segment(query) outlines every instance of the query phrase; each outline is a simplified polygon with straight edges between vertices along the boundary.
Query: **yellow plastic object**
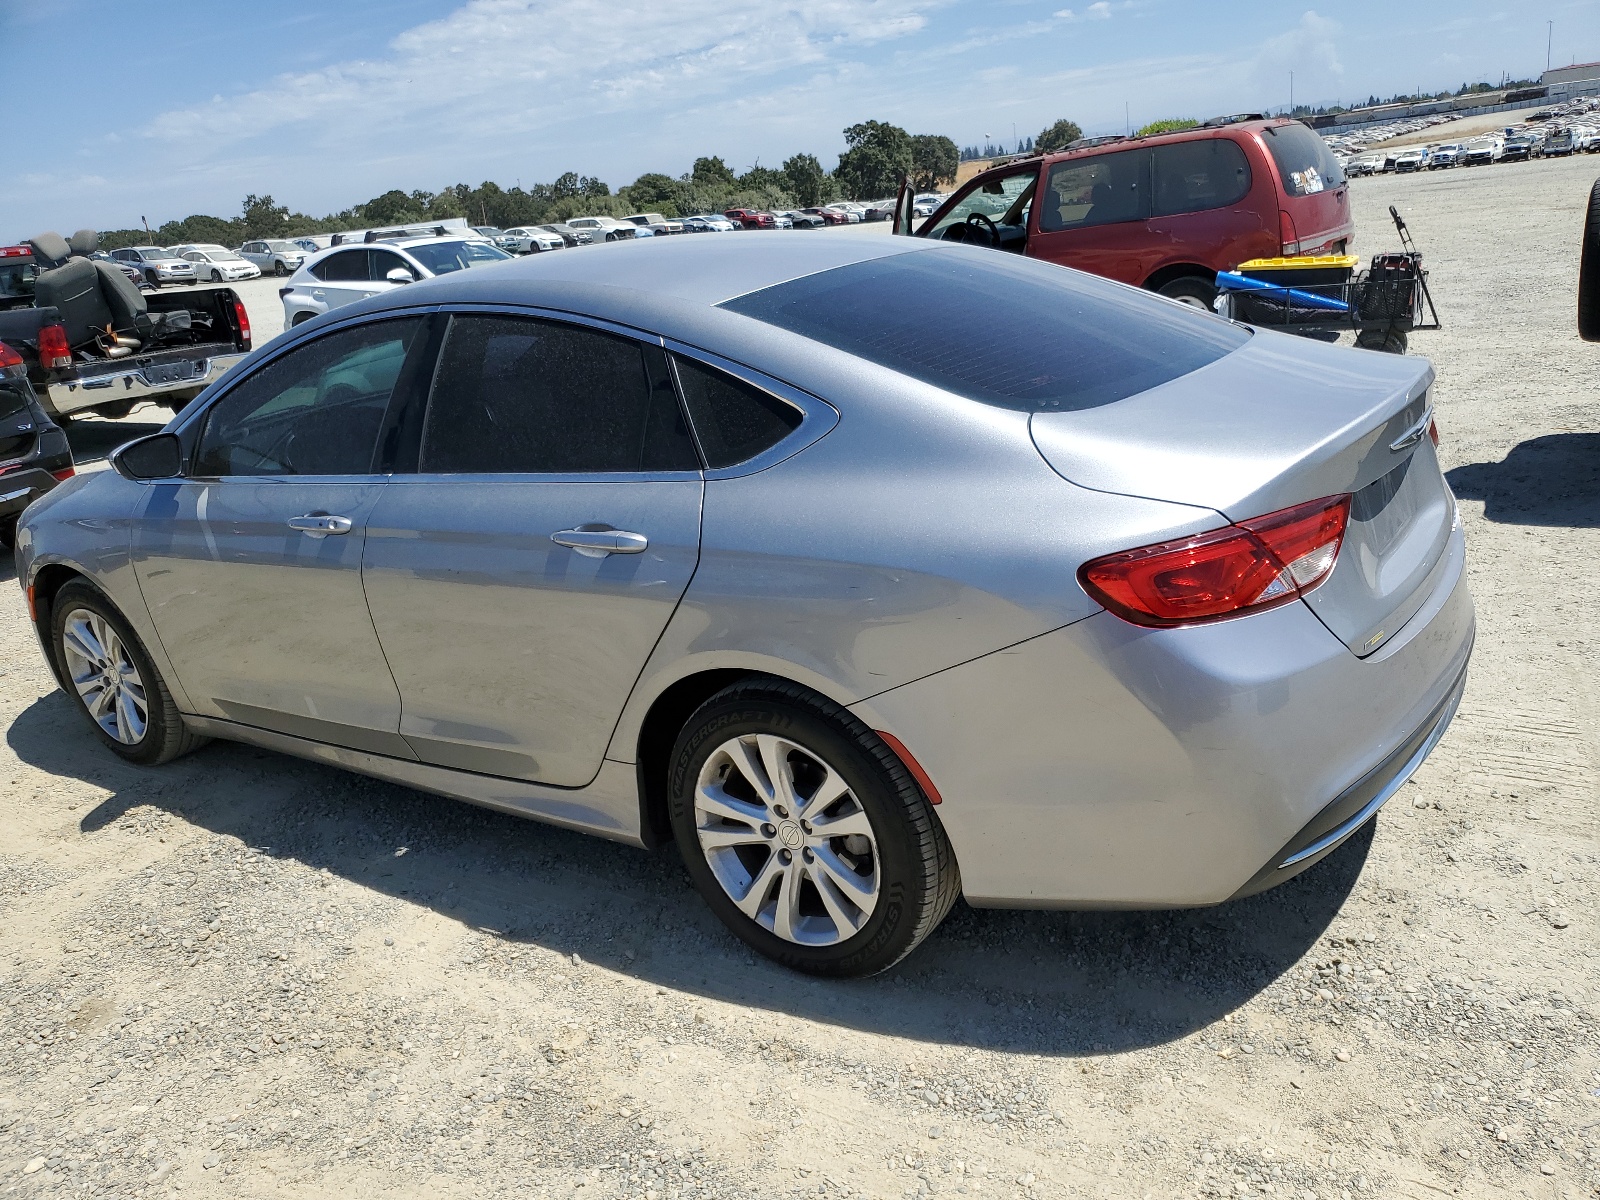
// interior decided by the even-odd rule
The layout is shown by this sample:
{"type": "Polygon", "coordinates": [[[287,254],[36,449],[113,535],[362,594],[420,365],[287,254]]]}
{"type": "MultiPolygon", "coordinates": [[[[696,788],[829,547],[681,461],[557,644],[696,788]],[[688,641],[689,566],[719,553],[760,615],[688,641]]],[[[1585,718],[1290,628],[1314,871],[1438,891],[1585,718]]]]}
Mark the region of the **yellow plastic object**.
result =
{"type": "Polygon", "coordinates": [[[1241,263],[1236,269],[1239,273],[1248,275],[1253,271],[1270,270],[1274,271],[1289,270],[1354,270],[1360,262],[1358,256],[1348,255],[1259,258],[1241,263]]]}

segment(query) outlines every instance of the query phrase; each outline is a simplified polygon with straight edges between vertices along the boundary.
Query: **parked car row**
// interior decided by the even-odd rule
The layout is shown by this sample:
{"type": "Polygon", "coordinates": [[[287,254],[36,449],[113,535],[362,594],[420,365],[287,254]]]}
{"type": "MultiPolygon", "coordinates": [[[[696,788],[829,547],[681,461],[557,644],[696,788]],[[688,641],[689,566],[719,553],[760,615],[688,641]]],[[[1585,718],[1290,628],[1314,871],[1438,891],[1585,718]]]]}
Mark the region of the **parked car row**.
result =
{"type": "Polygon", "coordinates": [[[1600,100],[1583,98],[1555,108],[1538,110],[1525,121],[1461,141],[1437,142],[1367,151],[1367,147],[1426,127],[1439,121],[1438,117],[1383,126],[1358,136],[1345,136],[1325,139],[1337,155],[1341,155],[1347,176],[1359,176],[1384,173],[1403,173],[1571,155],[1582,152],[1600,152],[1600,100]]]}

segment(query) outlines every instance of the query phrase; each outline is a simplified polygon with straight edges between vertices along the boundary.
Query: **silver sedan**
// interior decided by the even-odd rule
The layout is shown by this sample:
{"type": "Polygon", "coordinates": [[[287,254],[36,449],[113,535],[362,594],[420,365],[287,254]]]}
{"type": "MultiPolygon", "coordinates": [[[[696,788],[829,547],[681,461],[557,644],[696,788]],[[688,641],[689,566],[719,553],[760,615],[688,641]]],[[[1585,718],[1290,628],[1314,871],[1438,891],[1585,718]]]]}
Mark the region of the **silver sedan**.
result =
{"type": "Polygon", "coordinates": [[[675,843],[699,892],[735,935],[784,964],[825,975],[882,971],[927,938],[959,895],[978,906],[1206,906],[1275,885],[1332,853],[1402,785],[1444,733],[1460,695],[1475,631],[1459,520],[1435,453],[1427,362],[1257,332],[1126,287],[1047,264],[958,245],[778,235],[754,245],[688,238],[582,256],[543,255],[413,284],[313,319],[259,350],[156,434],[120,448],[110,470],[73,478],[28,509],[18,532],[18,571],[52,669],[105,747],[133,763],[162,763],[214,737],[246,742],[641,846],[675,843]]]}

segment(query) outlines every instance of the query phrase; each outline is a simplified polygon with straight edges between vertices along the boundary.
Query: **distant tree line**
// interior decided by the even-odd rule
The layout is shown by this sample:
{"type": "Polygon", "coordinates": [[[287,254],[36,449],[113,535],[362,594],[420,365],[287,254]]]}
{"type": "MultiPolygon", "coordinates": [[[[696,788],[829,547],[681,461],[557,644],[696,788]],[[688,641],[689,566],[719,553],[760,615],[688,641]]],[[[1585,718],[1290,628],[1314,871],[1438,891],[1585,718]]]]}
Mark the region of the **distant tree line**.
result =
{"type": "Polygon", "coordinates": [[[349,209],[319,217],[292,211],[269,195],[250,194],[235,218],[198,214],[152,227],[101,231],[101,245],[107,249],[144,244],[214,243],[233,247],[251,239],[304,236],[367,227],[466,217],[470,224],[505,228],[562,221],[578,215],[622,216],[654,211],[670,217],[743,208],[762,210],[812,207],[841,199],[868,200],[892,198],[904,173],[917,191],[930,191],[954,180],[960,156],[955,141],[940,135],[913,135],[889,122],[867,121],[845,129],[846,149],[832,173],[813,154],[796,153],[775,169],[757,164],[738,174],[717,156],[698,157],[685,175],[647,173],[614,192],[604,181],[567,171],[552,182],[506,188],[489,180],[475,187],[460,182],[438,191],[392,189],[349,209]]]}
{"type": "Polygon", "coordinates": [[[1340,104],[1321,106],[1295,105],[1288,115],[1299,117],[1336,114],[1356,109],[1396,104],[1416,104],[1533,86],[1539,81],[1529,79],[1513,80],[1506,77],[1498,83],[1483,81],[1462,84],[1454,91],[1404,93],[1385,98],[1373,94],[1364,100],[1356,100],[1347,106],[1340,104]]]}

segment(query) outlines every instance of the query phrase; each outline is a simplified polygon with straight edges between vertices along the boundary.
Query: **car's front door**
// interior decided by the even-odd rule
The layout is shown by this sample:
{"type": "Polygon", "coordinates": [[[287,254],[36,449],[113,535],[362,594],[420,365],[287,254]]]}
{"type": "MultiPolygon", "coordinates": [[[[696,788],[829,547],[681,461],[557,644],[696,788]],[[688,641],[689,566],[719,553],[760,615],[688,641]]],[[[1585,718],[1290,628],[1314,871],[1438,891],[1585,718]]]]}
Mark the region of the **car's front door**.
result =
{"type": "Polygon", "coordinates": [[[386,482],[374,455],[392,398],[419,369],[425,319],[403,317],[336,331],[288,351],[231,387],[205,414],[183,480],[154,484],[134,526],[135,570],[163,645],[189,698],[204,715],[356,749],[412,757],[399,732],[399,696],[373,628],[362,589],[361,558],[368,518],[386,482]]]}
{"type": "Polygon", "coordinates": [[[640,671],[688,585],[697,563],[703,481],[660,346],[583,324],[513,315],[458,313],[451,317],[425,411],[418,415],[416,473],[396,472],[372,516],[363,569],[371,615],[402,696],[401,732],[422,760],[458,769],[565,786],[586,785],[598,771],[611,734],[640,671]]]}

